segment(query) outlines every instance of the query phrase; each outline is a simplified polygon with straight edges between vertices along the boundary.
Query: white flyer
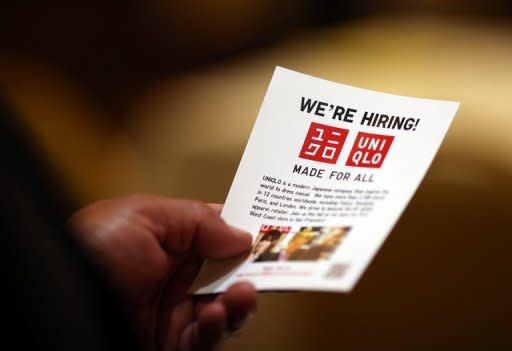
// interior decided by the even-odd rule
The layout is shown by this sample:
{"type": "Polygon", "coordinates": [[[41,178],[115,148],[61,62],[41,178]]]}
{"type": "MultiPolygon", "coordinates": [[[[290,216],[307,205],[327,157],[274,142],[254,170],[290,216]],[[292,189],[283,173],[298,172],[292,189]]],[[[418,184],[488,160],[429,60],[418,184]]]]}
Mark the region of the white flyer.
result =
{"type": "Polygon", "coordinates": [[[400,96],[353,87],[325,80],[277,67],[272,78],[229,193],[221,216],[229,224],[252,233],[254,237],[252,253],[234,264],[227,264],[221,275],[211,275],[224,263],[206,262],[193,291],[198,294],[224,291],[232,283],[239,280],[249,280],[260,290],[316,290],[345,292],[352,289],[408,204],[430,165],[458,109],[459,102],[433,100],[400,96]]]}

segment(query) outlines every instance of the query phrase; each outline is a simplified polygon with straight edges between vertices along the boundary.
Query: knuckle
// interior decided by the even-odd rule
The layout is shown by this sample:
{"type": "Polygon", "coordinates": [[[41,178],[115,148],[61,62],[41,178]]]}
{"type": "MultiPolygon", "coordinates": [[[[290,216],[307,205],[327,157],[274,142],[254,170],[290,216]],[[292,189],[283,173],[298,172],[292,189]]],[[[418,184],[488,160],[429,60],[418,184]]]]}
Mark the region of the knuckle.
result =
{"type": "Polygon", "coordinates": [[[189,202],[189,208],[194,219],[199,223],[203,221],[207,218],[208,218],[212,217],[213,213],[213,211],[204,203],[200,201],[194,200],[188,200],[189,202]]]}

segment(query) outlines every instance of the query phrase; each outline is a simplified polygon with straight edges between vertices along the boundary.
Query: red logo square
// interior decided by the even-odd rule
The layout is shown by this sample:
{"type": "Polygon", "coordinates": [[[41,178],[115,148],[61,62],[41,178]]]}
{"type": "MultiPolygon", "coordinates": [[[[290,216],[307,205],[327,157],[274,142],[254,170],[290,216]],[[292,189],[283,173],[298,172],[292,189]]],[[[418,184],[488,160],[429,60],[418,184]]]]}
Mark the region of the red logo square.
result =
{"type": "Polygon", "coordinates": [[[369,133],[359,132],[354,143],[346,164],[348,166],[372,168],[380,168],[394,139],[394,136],[374,134],[369,133]]]}
{"type": "Polygon", "coordinates": [[[348,130],[312,122],[310,126],[300,153],[299,157],[302,158],[321,162],[335,164],[337,161],[343,145],[348,134],[348,130]]]}

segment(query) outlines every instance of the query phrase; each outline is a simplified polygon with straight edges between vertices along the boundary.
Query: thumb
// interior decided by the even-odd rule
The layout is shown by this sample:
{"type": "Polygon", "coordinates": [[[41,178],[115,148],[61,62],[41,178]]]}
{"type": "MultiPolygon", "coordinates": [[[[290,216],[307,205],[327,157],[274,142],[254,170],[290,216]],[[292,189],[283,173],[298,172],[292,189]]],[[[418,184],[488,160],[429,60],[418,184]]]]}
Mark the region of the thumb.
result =
{"type": "Polygon", "coordinates": [[[217,212],[207,205],[198,201],[184,200],[163,199],[162,207],[160,206],[163,219],[164,229],[161,233],[160,242],[169,252],[177,254],[183,254],[191,250],[196,250],[203,258],[212,259],[222,259],[234,256],[250,250],[252,241],[252,236],[248,233],[229,226],[219,217],[217,212]]]}

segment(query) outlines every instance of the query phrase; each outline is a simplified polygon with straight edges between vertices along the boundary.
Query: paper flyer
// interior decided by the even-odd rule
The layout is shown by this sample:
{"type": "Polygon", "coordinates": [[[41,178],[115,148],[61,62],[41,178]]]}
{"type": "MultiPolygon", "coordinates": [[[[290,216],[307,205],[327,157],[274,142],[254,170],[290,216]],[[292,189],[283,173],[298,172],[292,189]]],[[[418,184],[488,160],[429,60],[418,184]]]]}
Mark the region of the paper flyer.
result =
{"type": "Polygon", "coordinates": [[[406,207],[427,171],[458,109],[459,102],[433,100],[400,96],[353,87],[325,80],[277,67],[272,78],[230,190],[221,216],[229,224],[254,234],[252,253],[233,264],[206,262],[193,291],[199,294],[225,291],[234,281],[249,280],[260,290],[317,290],[346,292],[352,289],[406,207]],[[222,268],[222,274],[212,274],[222,268]]]}

